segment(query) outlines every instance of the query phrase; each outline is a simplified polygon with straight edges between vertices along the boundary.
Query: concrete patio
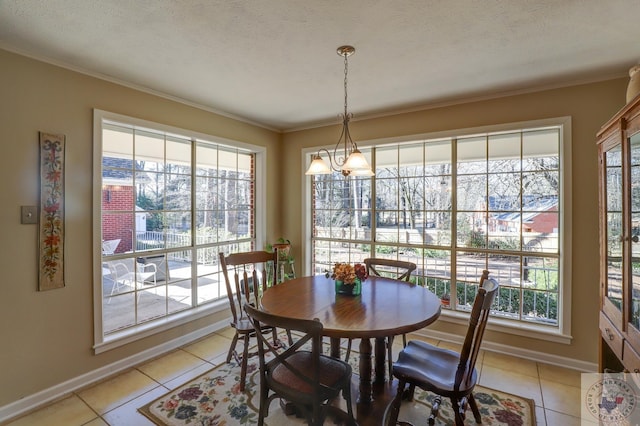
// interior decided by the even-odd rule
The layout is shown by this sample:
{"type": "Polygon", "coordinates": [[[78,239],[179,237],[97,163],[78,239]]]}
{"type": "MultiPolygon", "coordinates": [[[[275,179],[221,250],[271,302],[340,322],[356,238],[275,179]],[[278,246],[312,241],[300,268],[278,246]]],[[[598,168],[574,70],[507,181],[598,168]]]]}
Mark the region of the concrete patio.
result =
{"type": "MultiPolygon", "coordinates": [[[[142,282],[138,281],[133,285],[134,280],[120,280],[116,281],[108,268],[103,267],[102,293],[103,297],[103,324],[105,334],[119,330],[190,308],[192,304],[193,293],[191,286],[191,263],[184,261],[169,261],[166,273],[157,273],[155,283],[151,277],[142,282]]],[[[217,265],[198,265],[198,281],[196,295],[198,305],[226,296],[226,290],[223,277],[217,265]]],[[[130,264],[130,270],[133,270],[133,259],[125,259],[130,264]]]]}

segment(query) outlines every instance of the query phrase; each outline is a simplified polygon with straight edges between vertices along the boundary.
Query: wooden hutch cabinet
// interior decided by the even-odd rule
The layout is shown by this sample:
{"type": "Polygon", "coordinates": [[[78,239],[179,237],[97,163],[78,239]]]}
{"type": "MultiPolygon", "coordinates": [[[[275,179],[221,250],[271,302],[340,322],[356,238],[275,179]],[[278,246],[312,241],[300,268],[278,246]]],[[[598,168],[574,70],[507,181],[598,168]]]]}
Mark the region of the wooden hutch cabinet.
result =
{"type": "Polygon", "coordinates": [[[640,95],[630,102],[603,126],[598,133],[600,230],[600,322],[599,368],[601,372],[605,370],[640,372],[640,95]]]}

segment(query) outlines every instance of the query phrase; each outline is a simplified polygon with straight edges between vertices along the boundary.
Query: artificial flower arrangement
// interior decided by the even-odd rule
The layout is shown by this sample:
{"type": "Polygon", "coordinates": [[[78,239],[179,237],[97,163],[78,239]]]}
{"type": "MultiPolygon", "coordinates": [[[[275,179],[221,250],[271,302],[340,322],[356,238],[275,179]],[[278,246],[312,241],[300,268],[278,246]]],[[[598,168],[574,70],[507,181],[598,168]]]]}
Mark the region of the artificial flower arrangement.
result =
{"type": "Polygon", "coordinates": [[[337,263],[334,265],[333,272],[331,278],[335,280],[335,281],[339,281],[346,285],[352,285],[356,283],[356,279],[359,279],[361,282],[367,279],[368,275],[365,265],[358,263],[354,265],[346,263],[337,263]]]}

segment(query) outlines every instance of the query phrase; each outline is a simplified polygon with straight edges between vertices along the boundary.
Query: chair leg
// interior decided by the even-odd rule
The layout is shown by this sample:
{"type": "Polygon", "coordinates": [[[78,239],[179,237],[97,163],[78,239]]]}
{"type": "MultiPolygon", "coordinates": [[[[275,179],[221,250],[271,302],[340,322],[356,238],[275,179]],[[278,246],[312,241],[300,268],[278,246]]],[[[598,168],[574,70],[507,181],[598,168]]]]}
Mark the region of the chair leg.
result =
{"type": "Polygon", "coordinates": [[[349,360],[351,349],[352,343],[352,339],[348,338],[350,339],[347,339],[347,346],[345,358],[345,361],[348,362],[349,360]]]}
{"type": "Polygon", "coordinates": [[[406,390],[404,395],[403,396],[405,400],[409,401],[413,401],[415,390],[415,386],[414,384],[410,384],[409,388],[406,390]]]}
{"type": "Polygon", "coordinates": [[[244,345],[242,358],[241,363],[240,392],[244,392],[245,388],[245,384],[248,364],[249,350],[249,336],[247,333],[244,337],[244,345]]]}
{"type": "Polygon", "coordinates": [[[455,417],[455,425],[458,426],[464,426],[464,411],[461,407],[458,400],[454,398],[451,398],[452,409],[455,417]]]}
{"type": "MultiPolygon", "coordinates": [[[[442,402],[442,399],[439,395],[434,398],[430,415],[428,419],[428,425],[433,426],[438,415],[440,406],[442,402]]],[[[458,412],[457,411],[454,406],[454,412],[458,412]]],[[[457,424],[457,417],[456,419],[456,426],[457,424]]]]}
{"type": "Polygon", "coordinates": [[[350,418],[354,420],[353,408],[352,408],[351,387],[351,383],[349,382],[342,391],[343,397],[346,403],[347,407],[347,412],[350,418]]]}
{"type": "Polygon", "coordinates": [[[310,425],[313,426],[323,426],[324,424],[324,410],[322,410],[319,403],[315,403],[317,404],[313,404],[311,415],[312,421],[311,419],[310,425]]]}
{"type": "Polygon", "coordinates": [[[481,424],[482,422],[481,415],[478,408],[477,404],[473,395],[471,392],[468,396],[468,402],[474,416],[476,423],[481,424]]]}
{"type": "Polygon", "coordinates": [[[401,379],[400,379],[398,383],[396,395],[395,396],[391,403],[389,417],[387,426],[395,426],[397,422],[403,393],[404,393],[404,389],[407,383],[401,379]]]}
{"type": "Polygon", "coordinates": [[[390,336],[386,338],[387,342],[387,360],[388,366],[389,380],[392,380],[393,368],[393,352],[392,347],[394,339],[394,336],[390,336]]]}
{"type": "MultiPolygon", "coordinates": [[[[272,328],[272,339],[274,347],[286,349],[287,347],[285,343],[281,341],[278,337],[278,332],[276,328],[272,328]]],[[[289,345],[289,346],[293,345],[293,341],[291,331],[289,330],[285,330],[288,339],[289,345]]]]}
{"type": "Polygon", "coordinates": [[[259,409],[258,426],[264,426],[264,420],[268,415],[269,404],[268,393],[268,388],[263,377],[261,377],[260,382],[260,402],[259,409]]]}
{"type": "Polygon", "coordinates": [[[111,299],[114,295],[115,292],[117,294],[118,290],[119,291],[121,284],[117,279],[118,278],[112,278],[110,279],[114,282],[113,283],[110,295],[107,304],[110,304],[111,299]]]}
{"type": "Polygon", "coordinates": [[[227,356],[226,363],[228,363],[232,360],[231,359],[235,352],[235,348],[238,340],[238,333],[236,332],[231,343],[227,356]]]}

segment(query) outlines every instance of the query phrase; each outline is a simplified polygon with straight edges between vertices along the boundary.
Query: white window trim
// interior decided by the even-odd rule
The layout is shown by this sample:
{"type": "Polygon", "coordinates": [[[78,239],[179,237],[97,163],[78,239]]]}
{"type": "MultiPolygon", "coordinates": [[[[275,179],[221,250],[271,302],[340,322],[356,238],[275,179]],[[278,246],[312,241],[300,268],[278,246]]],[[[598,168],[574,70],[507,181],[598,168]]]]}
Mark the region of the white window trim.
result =
{"type": "MultiPolygon", "coordinates": [[[[389,144],[413,143],[420,140],[456,137],[473,134],[517,130],[550,126],[561,126],[560,137],[560,148],[563,160],[560,172],[560,177],[563,196],[561,200],[561,229],[563,229],[560,242],[561,251],[560,262],[563,280],[563,288],[559,295],[559,303],[562,307],[562,312],[558,320],[558,328],[552,328],[520,321],[508,321],[493,317],[486,327],[491,330],[548,341],[570,344],[572,340],[571,308],[572,292],[572,276],[571,272],[572,260],[571,242],[572,238],[572,156],[572,132],[571,116],[552,118],[460,129],[398,137],[384,138],[357,142],[361,148],[377,147],[389,144]]],[[[302,233],[303,239],[302,250],[303,270],[305,275],[311,274],[311,195],[312,176],[302,175],[302,233]]],[[[444,310],[439,320],[460,324],[467,324],[469,315],[444,310]]],[[[321,148],[334,148],[326,146],[304,148],[301,152],[302,170],[306,170],[310,155],[316,153],[321,148]]]]}
{"type": "MultiPolygon", "coordinates": [[[[206,140],[210,140],[221,144],[249,150],[255,154],[255,206],[265,206],[266,194],[266,163],[267,157],[266,148],[234,140],[131,117],[94,108],[93,113],[93,197],[92,201],[93,223],[93,268],[94,354],[101,353],[167,330],[172,328],[227,309],[228,305],[227,298],[163,318],[133,327],[107,336],[103,336],[102,319],[102,254],[101,205],[102,149],[102,123],[106,120],[134,126],[206,140]]],[[[256,247],[264,247],[266,239],[266,216],[263,208],[256,208],[255,215],[256,247]]]]}

